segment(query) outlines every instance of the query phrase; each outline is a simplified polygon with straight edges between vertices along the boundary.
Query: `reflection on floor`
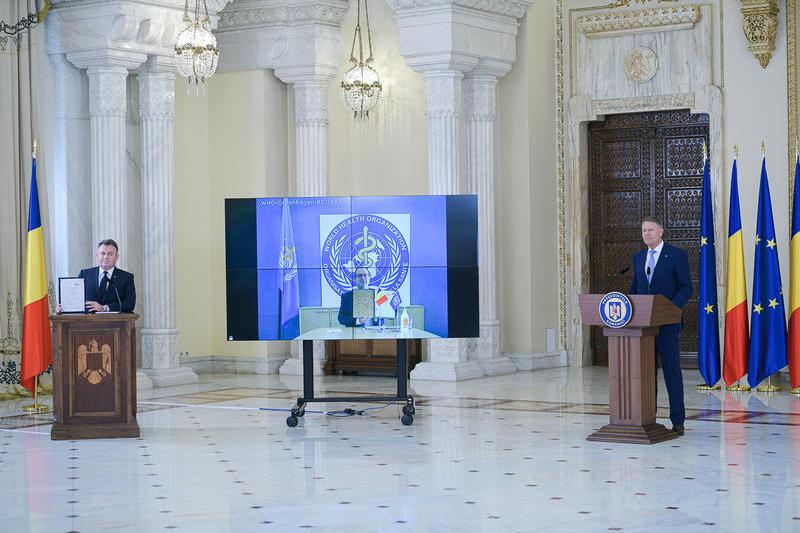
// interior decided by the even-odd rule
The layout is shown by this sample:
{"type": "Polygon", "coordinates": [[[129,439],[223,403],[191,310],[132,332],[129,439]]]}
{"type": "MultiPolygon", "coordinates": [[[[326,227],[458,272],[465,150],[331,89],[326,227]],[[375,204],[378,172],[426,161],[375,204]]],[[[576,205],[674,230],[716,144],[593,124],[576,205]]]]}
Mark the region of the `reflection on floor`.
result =
{"type": "MultiPolygon", "coordinates": [[[[298,428],[287,428],[285,417],[302,384],[301,379],[272,376],[203,375],[199,385],[144,391],[139,394],[140,439],[50,442],[48,418],[27,416],[20,410],[25,401],[0,402],[0,501],[3,531],[149,531],[172,529],[191,531],[469,531],[650,531],[660,528],[687,531],[800,531],[800,399],[787,394],[698,394],[687,375],[687,432],[683,438],[652,446],[589,443],[584,437],[607,421],[607,386],[605,368],[547,370],[457,383],[411,383],[419,405],[413,427],[401,426],[396,405],[345,419],[328,416],[320,411],[343,408],[343,404],[313,404],[298,428]]],[[[331,394],[392,393],[392,378],[329,377],[318,380],[317,388],[331,394]]],[[[659,404],[666,406],[666,394],[659,394],[659,404]]]]}

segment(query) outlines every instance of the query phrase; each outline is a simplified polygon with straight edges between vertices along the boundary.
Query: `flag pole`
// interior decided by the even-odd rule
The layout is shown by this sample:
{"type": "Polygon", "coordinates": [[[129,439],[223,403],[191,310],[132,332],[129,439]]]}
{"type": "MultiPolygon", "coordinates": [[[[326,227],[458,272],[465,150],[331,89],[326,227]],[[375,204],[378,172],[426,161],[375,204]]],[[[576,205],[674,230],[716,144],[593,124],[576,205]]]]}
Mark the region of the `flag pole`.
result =
{"type": "Polygon", "coordinates": [[[781,391],[782,389],[780,385],[773,384],[771,380],[772,376],[768,376],[766,385],[759,385],[756,390],[759,392],[764,392],[768,393],[781,391]]]}
{"type": "Polygon", "coordinates": [[[39,413],[45,413],[50,412],[50,407],[44,404],[38,403],[39,376],[37,375],[34,380],[33,403],[22,407],[23,411],[36,414],[39,413]]]}

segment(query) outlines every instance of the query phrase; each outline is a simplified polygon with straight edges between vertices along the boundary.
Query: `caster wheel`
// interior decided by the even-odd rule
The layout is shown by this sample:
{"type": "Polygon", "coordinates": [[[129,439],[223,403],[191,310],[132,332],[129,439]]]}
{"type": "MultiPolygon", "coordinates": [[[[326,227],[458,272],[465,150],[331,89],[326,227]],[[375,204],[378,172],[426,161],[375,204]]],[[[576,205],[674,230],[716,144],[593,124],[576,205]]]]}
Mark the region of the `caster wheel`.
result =
{"type": "Polygon", "coordinates": [[[411,415],[415,414],[415,409],[413,406],[409,405],[404,405],[402,408],[402,412],[407,415],[411,415]]]}
{"type": "Polygon", "coordinates": [[[292,427],[293,427],[297,426],[298,422],[298,418],[293,415],[287,417],[286,422],[287,426],[292,427]]]}
{"type": "Polygon", "coordinates": [[[303,417],[305,413],[305,409],[303,408],[304,409],[300,409],[296,415],[298,417],[303,417]]]}
{"type": "Polygon", "coordinates": [[[408,426],[412,425],[413,423],[413,418],[410,414],[405,414],[401,417],[401,421],[403,425],[408,426]]]}

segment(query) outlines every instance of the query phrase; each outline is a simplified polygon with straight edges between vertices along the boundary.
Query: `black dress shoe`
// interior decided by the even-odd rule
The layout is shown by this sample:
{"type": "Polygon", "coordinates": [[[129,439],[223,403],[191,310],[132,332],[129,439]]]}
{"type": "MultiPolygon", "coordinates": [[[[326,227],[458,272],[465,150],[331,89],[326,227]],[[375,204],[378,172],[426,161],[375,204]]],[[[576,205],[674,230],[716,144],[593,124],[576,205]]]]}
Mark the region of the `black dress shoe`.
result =
{"type": "Polygon", "coordinates": [[[673,425],[672,430],[680,436],[684,436],[684,425],[682,424],[677,424],[673,425]]]}

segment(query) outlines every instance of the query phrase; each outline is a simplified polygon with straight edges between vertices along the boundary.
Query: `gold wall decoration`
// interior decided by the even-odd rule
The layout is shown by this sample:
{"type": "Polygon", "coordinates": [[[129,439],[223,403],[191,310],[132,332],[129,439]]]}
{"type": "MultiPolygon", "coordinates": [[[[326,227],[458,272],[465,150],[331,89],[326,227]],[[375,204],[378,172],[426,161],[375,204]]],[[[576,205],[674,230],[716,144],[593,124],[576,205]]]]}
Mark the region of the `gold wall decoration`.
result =
{"type": "Polygon", "coordinates": [[[677,2],[679,0],[617,0],[607,5],[607,7],[611,8],[628,7],[632,4],[639,4],[656,3],[660,4],[677,2]]]}
{"type": "Polygon", "coordinates": [[[778,14],[780,10],[777,5],[777,0],[741,0],[742,4],[741,11],[743,18],[743,29],[748,42],[748,47],[761,64],[762,68],[766,68],[775,50],[775,44],[778,25],[778,14]]]}

